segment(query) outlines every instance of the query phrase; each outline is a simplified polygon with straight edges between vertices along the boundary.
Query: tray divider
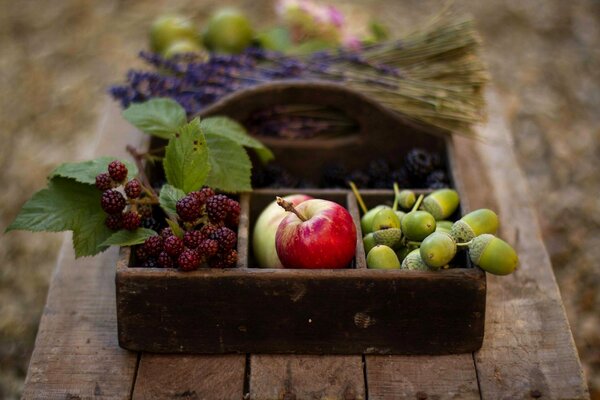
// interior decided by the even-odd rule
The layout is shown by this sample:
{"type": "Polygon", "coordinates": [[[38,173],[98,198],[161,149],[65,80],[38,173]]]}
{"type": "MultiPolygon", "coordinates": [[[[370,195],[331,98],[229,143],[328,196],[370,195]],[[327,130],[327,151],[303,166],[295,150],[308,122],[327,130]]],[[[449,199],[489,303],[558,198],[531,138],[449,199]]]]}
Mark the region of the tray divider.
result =
{"type": "Polygon", "coordinates": [[[353,219],[355,223],[357,235],[357,242],[355,256],[355,269],[366,269],[366,259],[364,247],[362,237],[362,233],[360,221],[360,212],[357,200],[354,194],[350,190],[347,194],[347,208],[353,219]]]}
{"type": "Polygon", "coordinates": [[[237,245],[238,259],[236,268],[247,269],[249,262],[249,241],[250,231],[249,233],[250,225],[249,221],[250,209],[250,193],[242,193],[239,200],[240,206],[240,221],[238,227],[238,241],[237,245]]]}

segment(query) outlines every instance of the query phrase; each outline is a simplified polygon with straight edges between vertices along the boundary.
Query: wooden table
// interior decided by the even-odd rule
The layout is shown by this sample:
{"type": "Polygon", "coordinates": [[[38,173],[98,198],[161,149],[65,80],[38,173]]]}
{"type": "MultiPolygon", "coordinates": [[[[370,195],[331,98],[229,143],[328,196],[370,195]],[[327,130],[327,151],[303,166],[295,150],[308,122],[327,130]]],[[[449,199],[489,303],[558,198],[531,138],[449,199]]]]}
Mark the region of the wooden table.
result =
{"type": "MultiPolygon", "coordinates": [[[[66,237],[54,273],[26,379],[23,398],[28,399],[290,399],[440,399],[449,398],[472,399],[578,399],[590,397],[547,252],[543,243],[535,211],[530,202],[525,178],[517,166],[508,126],[503,118],[503,105],[495,93],[490,91],[488,98],[491,113],[489,123],[481,129],[485,142],[456,137],[459,172],[462,176],[470,208],[488,207],[497,210],[501,219],[501,236],[516,247],[521,260],[520,269],[509,277],[488,276],[488,288],[485,337],[483,347],[475,353],[445,356],[366,356],[194,355],[158,355],[125,351],[118,346],[115,304],[114,269],[119,250],[115,248],[95,257],[75,260],[71,248],[70,237],[66,237]]],[[[124,156],[125,144],[140,144],[141,136],[122,120],[115,105],[109,104],[100,122],[97,155],[124,156]]]]}

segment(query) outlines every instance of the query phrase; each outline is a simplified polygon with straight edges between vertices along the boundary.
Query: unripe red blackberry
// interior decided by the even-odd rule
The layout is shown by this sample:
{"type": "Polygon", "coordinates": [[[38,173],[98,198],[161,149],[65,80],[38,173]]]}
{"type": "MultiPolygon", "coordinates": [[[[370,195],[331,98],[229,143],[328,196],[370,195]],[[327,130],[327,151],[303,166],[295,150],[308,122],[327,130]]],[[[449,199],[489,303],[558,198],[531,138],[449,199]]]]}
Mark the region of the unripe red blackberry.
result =
{"type": "Polygon", "coordinates": [[[220,227],[213,233],[210,238],[216,240],[219,244],[219,248],[222,253],[235,248],[237,241],[237,234],[229,228],[225,227],[220,227]]]}
{"type": "Polygon", "coordinates": [[[211,197],[215,195],[215,193],[213,189],[209,187],[203,187],[201,190],[192,192],[188,195],[191,195],[197,198],[201,204],[202,205],[206,204],[206,201],[211,197]]]}
{"type": "Polygon", "coordinates": [[[123,210],[127,204],[126,200],[123,195],[119,192],[115,190],[107,190],[102,193],[101,202],[101,206],[104,211],[109,214],[120,214],[123,210]]]}
{"type": "Polygon", "coordinates": [[[127,177],[128,172],[127,167],[123,163],[118,160],[113,160],[108,166],[108,172],[111,178],[115,181],[120,183],[124,181],[127,177]]]}
{"type": "Polygon", "coordinates": [[[197,220],[201,215],[201,205],[197,198],[189,195],[177,201],[176,205],[176,209],[177,213],[182,220],[187,222],[191,222],[197,220]]]}
{"type": "Polygon", "coordinates": [[[232,268],[236,266],[238,256],[236,250],[231,250],[223,254],[218,254],[217,256],[213,257],[209,260],[209,268],[232,268]]]}
{"type": "Polygon", "coordinates": [[[108,173],[102,173],[98,175],[97,175],[95,179],[95,184],[98,189],[102,191],[108,190],[112,188],[113,184],[113,183],[112,179],[108,173]]]}
{"type": "Polygon", "coordinates": [[[144,246],[142,245],[137,247],[135,251],[135,255],[138,262],[145,261],[149,256],[144,246]]]}
{"type": "Polygon", "coordinates": [[[207,200],[206,205],[206,211],[209,219],[213,224],[218,224],[224,221],[227,216],[230,207],[229,200],[230,200],[227,196],[220,194],[211,197],[207,200]]]}
{"type": "Polygon", "coordinates": [[[138,205],[138,211],[142,217],[143,218],[149,218],[153,216],[153,213],[152,206],[148,204],[142,204],[138,205]]]}
{"type": "Polygon", "coordinates": [[[202,233],[198,230],[191,230],[193,231],[189,231],[185,232],[183,240],[186,247],[190,248],[188,249],[193,249],[197,248],[203,239],[203,237],[202,233]]]}
{"type": "Polygon", "coordinates": [[[229,227],[236,228],[239,224],[241,210],[239,202],[236,201],[232,199],[229,199],[229,208],[228,213],[226,219],[226,223],[229,227]]]}
{"type": "Polygon", "coordinates": [[[200,231],[203,239],[207,239],[211,238],[212,234],[218,230],[219,228],[219,226],[218,226],[207,224],[202,227],[200,231]]]}
{"type": "Polygon", "coordinates": [[[198,269],[201,263],[201,259],[199,255],[195,250],[191,250],[187,249],[182,252],[177,261],[180,268],[184,271],[192,271],[198,269]]]}
{"type": "Polygon", "coordinates": [[[133,199],[137,198],[141,195],[142,189],[140,182],[136,179],[132,179],[126,183],[124,190],[128,198],[133,199]]]}
{"type": "Polygon", "coordinates": [[[206,258],[209,258],[217,254],[217,253],[219,249],[219,244],[216,240],[210,239],[204,239],[199,245],[197,249],[198,253],[206,258]]]}
{"type": "Polygon", "coordinates": [[[120,213],[116,214],[108,215],[105,221],[106,226],[110,229],[115,231],[121,229],[123,225],[122,214],[120,213]]]}
{"type": "Polygon", "coordinates": [[[165,268],[173,268],[175,267],[175,263],[171,257],[167,252],[164,251],[159,254],[157,261],[160,267],[165,268]]]}
{"type": "Polygon", "coordinates": [[[140,214],[136,211],[128,211],[123,214],[122,221],[123,228],[127,230],[131,230],[132,231],[137,229],[141,224],[141,218],[140,214]]]}
{"type": "Polygon", "coordinates": [[[163,246],[165,251],[171,256],[175,257],[180,255],[184,250],[184,241],[180,238],[176,236],[171,236],[163,240],[163,246]]]}
{"type": "Polygon", "coordinates": [[[159,255],[164,249],[163,244],[163,238],[157,235],[153,235],[146,239],[144,243],[144,249],[149,256],[153,256],[155,257],[159,255]]]}
{"type": "Polygon", "coordinates": [[[171,228],[170,227],[166,227],[160,232],[160,236],[164,239],[165,239],[170,236],[173,236],[174,234],[171,228]]]}

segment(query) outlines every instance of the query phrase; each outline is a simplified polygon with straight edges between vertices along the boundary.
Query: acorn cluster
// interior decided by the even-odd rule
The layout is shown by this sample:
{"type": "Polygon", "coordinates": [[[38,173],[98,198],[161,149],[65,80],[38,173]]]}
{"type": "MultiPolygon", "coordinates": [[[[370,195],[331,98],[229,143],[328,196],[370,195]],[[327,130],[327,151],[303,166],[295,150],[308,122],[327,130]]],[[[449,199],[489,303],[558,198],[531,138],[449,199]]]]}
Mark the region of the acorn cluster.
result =
{"type": "Polygon", "coordinates": [[[175,232],[170,228],[164,228],[159,235],[151,236],[140,246],[136,250],[135,255],[139,265],[150,268],[177,268],[183,271],[192,271],[204,266],[212,268],[230,268],[235,267],[238,258],[237,249],[237,235],[235,231],[239,223],[240,213],[240,205],[237,201],[222,194],[216,194],[211,188],[205,187],[198,191],[192,192],[178,201],[176,207],[179,226],[183,227],[180,232],[175,232]]]}
{"type": "Polygon", "coordinates": [[[131,230],[135,230],[142,225],[144,219],[151,218],[151,208],[142,206],[144,201],[140,198],[145,194],[141,183],[136,179],[127,180],[128,170],[125,164],[117,160],[113,160],[108,166],[107,171],[96,176],[95,180],[95,184],[98,189],[102,191],[101,202],[101,207],[107,215],[105,222],[106,226],[112,230],[118,230],[122,229],[131,230]]]}

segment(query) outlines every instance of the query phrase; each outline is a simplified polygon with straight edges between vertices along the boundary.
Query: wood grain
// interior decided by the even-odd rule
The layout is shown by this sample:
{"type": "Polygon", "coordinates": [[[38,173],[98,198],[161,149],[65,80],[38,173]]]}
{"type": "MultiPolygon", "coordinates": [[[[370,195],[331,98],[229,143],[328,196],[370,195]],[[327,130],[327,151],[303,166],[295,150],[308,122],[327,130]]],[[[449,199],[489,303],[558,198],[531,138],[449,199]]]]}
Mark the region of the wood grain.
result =
{"type": "Polygon", "coordinates": [[[243,392],[246,357],[242,355],[212,356],[172,355],[143,354],[141,358],[133,395],[133,400],[157,399],[210,399],[218,400],[241,399],[243,392]]]}
{"type": "Polygon", "coordinates": [[[250,365],[250,371],[249,398],[254,400],[273,399],[299,400],[306,399],[342,399],[346,400],[366,398],[361,356],[320,356],[316,355],[307,356],[252,355],[250,365]]]}
{"type": "Polygon", "coordinates": [[[476,160],[481,163],[479,168],[470,165],[468,171],[472,177],[463,181],[472,183],[467,189],[467,193],[480,193],[472,201],[479,206],[487,199],[489,188],[494,188],[495,205],[501,220],[501,236],[515,247],[520,258],[520,266],[516,272],[507,277],[489,276],[485,336],[483,346],[476,354],[476,363],[482,396],[487,399],[505,399],[538,397],[556,399],[580,399],[589,397],[580,363],[547,252],[544,246],[535,212],[528,193],[527,183],[519,167],[512,147],[510,130],[503,115],[503,106],[496,93],[490,92],[488,98],[491,113],[489,123],[480,130],[486,141],[465,143],[472,152],[477,152],[480,156],[467,160],[472,163],[476,160]],[[487,171],[487,177],[477,176],[481,171],[487,171]],[[483,178],[486,185],[479,184],[483,178]]]}
{"type": "Polygon", "coordinates": [[[366,372],[369,391],[369,399],[374,400],[419,399],[479,399],[480,397],[475,368],[471,352],[466,354],[433,357],[427,356],[366,356],[367,363],[366,372]]]}

